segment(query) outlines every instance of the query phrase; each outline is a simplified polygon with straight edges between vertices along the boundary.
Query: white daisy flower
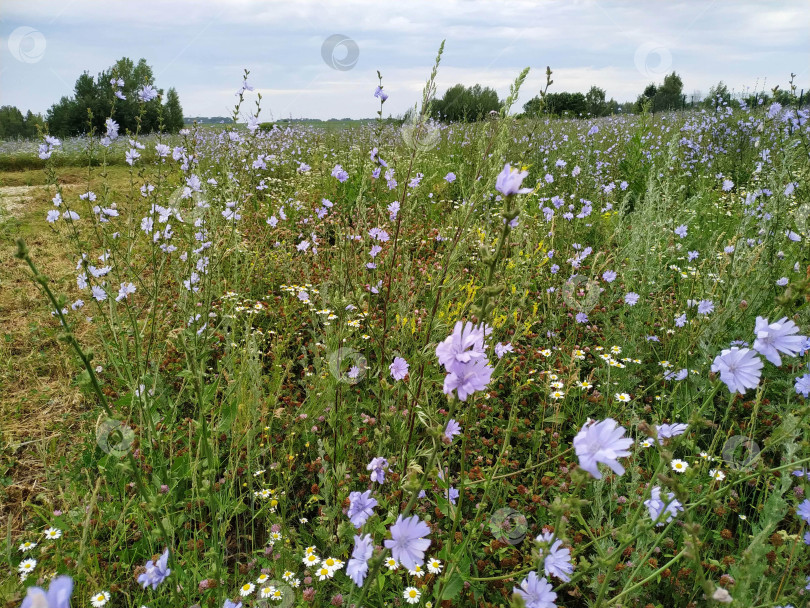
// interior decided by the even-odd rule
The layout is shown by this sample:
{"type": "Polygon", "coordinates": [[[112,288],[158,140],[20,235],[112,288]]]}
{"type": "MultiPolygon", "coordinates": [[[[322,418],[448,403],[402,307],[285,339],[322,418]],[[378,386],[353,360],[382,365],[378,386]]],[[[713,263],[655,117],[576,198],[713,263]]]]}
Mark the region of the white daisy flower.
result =
{"type": "Polygon", "coordinates": [[[19,547],[20,552],[25,552],[36,547],[37,543],[29,541],[24,541],[19,547]]]}
{"type": "Polygon", "coordinates": [[[673,471],[680,473],[684,472],[688,469],[689,465],[688,463],[682,460],[678,459],[673,459],[671,463],[671,467],[673,471]]]}
{"type": "Polygon", "coordinates": [[[403,596],[406,602],[410,604],[417,604],[421,596],[421,592],[417,588],[413,587],[408,587],[403,591],[403,596]]]}
{"type": "Polygon", "coordinates": [[[259,594],[262,599],[270,598],[276,590],[274,586],[269,586],[261,589],[259,594]]]}
{"type": "Polygon", "coordinates": [[[316,575],[320,581],[332,578],[334,573],[331,569],[324,566],[320,566],[316,571],[316,575]]]}
{"type": "Polygon", "coordinates": [[[718,469],[713,469],[709,471],[709,475],[713,478],[718,481],[720,481],[724,480],[726,476],[724,472],[718,469]]]}
{"type": "Polygon", "coordinates": [[[336,571],[341,569],[343,565],[342,561],[336,558],[329,557],[322,560],[321,564],[322,566],[330,569],[333,573],[336,571]]]}
{"type": "Polygon", "coordinates": [[[392,558],[394,557],[390,557],[385,560],[385,564],[387,568],[391,571],[394,571],[398,569],[399,565],[399,564],[396,559],[392,558]]]}
{"type": "Polygon", "coordinates": [[[109,600],[110,596],[109,592],[105,591],[100,591],[92,596],[91,600],[91,604],[96,608],[100,608],[106,604],[109,600]]]}
{"type": "Polygon", "coordinates": [[[409,570],[409,574],[416,577],[417,578],[421,578],[423,577],[425,573],[424,569],[420,566],[419,565],[415,565],[413,569],[409,570]]]}
{"type": "Polygon", "coordinates": [[[30,558],[22,561],[18,566],[18,571],[21,573],[27,574],[33,571],[37,564],[36,559],[30,558]]]}
{"type": "Polygon", "coordinates": [[[442,570],[442,564],[439,560],[434,558],[428,561],[427,566],[429,572],[433,574],[439,574],[442,570]]]}
{"type": "Polygon", "coordinates": [[[245,584],[240,588],[240,594],[243,598],[249,595],[254,591],[255,587],[256,586],[252,583],[249,582],[245,584]]]}
{"type": "Polygon", "coordinates": [[[62,535],[62,531],[59,529],[50,527],[43,532],[44,536],[48,539],[59,539],[62,535]]]}

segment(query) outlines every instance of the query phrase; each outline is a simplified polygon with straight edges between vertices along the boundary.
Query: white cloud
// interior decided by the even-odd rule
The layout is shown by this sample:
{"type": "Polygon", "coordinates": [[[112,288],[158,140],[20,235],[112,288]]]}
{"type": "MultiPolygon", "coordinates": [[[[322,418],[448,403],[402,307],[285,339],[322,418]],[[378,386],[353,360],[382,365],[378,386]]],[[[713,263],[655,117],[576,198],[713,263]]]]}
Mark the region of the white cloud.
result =
{"type": "MultiPolygon", "coordinates": [[[[683,77],[685,90],[706,89],[721,79],[737,90],[764,82],[785,85],[791,71],[800,73],[800,83],[806,83],[810,43],[806,35],[810,6],[788,1],[761,3],[750,0],[732,3],[685,1],[651,4],[625,1],[419,0],[397,3],[361,0],[323,1],[207,0],[164,2],[101,2],[78,0],[58,4],[44,0],[4,0],[0,25],[0,103],[41,111],[72,90],[72,83],[85,68],[94,75],[125,55],[135,59],[143,57],[154,67],[158,87],[176,86],[187,115],[220,115],[232,108],[243,68],[251,69],[251,83],[266,90],[269,105],[285,115],[319,117],[372,116],[377,109],[371,96],[379,69],[392,96],[385,106],[386,113],[401,113],[419,97],[442,39],[448,40],[438,78],[439,92],[456,83],[490,85],[503,95],[523,67],[532,66],[520,103],[535,94],[543,84],[546,64],[554,70],[552,90],[586,91],[593,83],[618,100],[633,99],[652,78],[635,64],[637,49],[650,42],[663,47],[671,68],[683,77]],[[25,65],[13,59],[5,43],[11,31],[22,24],[39,29],[49,44],[41,62],[25,65]],[[334,32],[344,34],[356,40],[360,53],[356,66],[346,73],[330,69],[321,59],[321,43],[334,32]]],[[[650,55],[647,67],[654,67],[658,56],[650,55]]]]}

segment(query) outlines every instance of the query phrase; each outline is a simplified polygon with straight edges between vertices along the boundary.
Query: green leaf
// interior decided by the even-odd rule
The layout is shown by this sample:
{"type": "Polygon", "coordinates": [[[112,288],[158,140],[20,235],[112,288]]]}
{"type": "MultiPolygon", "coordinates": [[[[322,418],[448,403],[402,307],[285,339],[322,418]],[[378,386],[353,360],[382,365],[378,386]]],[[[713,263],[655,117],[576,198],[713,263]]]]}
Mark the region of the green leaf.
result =
{"type": "Polygon", "coordinates": [[[463,578],[456,572],[445,587],[442,593],[441,600],[452,600],[460,591],[463,588],[464,582],[463,578]]]}

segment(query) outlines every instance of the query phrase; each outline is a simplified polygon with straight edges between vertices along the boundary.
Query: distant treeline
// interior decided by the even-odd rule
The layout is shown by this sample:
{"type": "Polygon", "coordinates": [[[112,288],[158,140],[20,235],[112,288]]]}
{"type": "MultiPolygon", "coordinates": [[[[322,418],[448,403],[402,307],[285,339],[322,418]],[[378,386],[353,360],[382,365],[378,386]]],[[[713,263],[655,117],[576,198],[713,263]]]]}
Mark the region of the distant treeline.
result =
{"type": "Polygon", "coordinates": [[[183,115],[178,94],[174,88],[169,88],[167,92],[155,87],[153,69],[142,59],[136,64],[128,58],[124,57],[94,78],[86,71],[79,76],[75,83],[73,95],[63,97],[49,109],[44,117],[29,111],[25,116],[15,106],[0,107],[0,139],[29,138],[37,135],[37,125],[43,126],[47,124],[47,130],[52,136],[65,137],[94,133],[101,136],[107,132],[106,119],[111,118],[117,123],[120,136],[138,131],[143,134],[159,131],[174,133],[183,127],[183,115]]]}
{"type": "Polygon", "coordinates": [[[14,106],[2,106],[0,109],[0,140],[21,139],[37,137],[38,131],[37,126],[41,128],[44,124],[45,120],[41,114],[34,114],[29,110],[24,116],[19,109],[14,106]]]}
{"type": "MultiPolygon", "coordinates": [[[[56,136],[72,136],[90,133],[105,134],[105,120],[111,116],[119,126],[120,134],[133,133],[138,129],[142,134],[156,131],[177,132],[186,124],[233,124],[232,117],[183,117],[178,95],[173,87],[163,97],[163,89],[155,89],[152,69],[143,58],[136,64],[125,57],[94,78],[85,71],[76,81],[73,97],[64,97],[50,108],[44,116],[29,111],[25,114],[13,106],[0,106],[0,139],[31,138],[37,136],[38,127],[56,136]],[[147,85],[156,97],[145,102],[141,93],[147,85]]],[[[735,94],[721,81],[710,89],[706,98],[698,90],[688,95],[683,92],[683,80],[675,71],[665,76],[661,84],[650,83],[634,102],[619,102],[612,98],[606,100],[606,90],[594,85],[586,92],[551,92],[536,96],[525,103],[520,117],[552,116],[578,118],[645,112],[655,112],[695,108],[713,109],[725,105],[736,107],[745,104],[752,106],[775,101],[785,106],[801,104],[804,100],[803,91],[798,93],[791,77],[791,90],[773,89],[745,95],[735,94]]],[[[502,101],[494,89],[476,84],[470,87],[457,83],[445,91],[442,97],[431,99],[431,117],[437,120],[449,122],[469,122],[479,120],[501,109],[502,101]]],[[[370,119],[332,118],[327,120],[304,118],[289,118],[262,124],[263,130],[276,125],[305,124],[358,124],[370,119]]],[[[411,110],[404,116],[394,120],[400,122],[409,119],[411,110]]]]}
{"type": "MultiPolygon", "coordinates": [[[[675,72],[671,72],[660,84],[650,83],[634,102],[618,102],[612,98],[606,100],[606,90],[593,85],[585,94],[578,92],[553,92],[535,96],[523,105],[523,113],[518,116],[531,117],[546,116],[569,117],[597,117],[615,114],[639,113],[645,110],[655,112],[687,109],[700,107],[710,109],[725,105],[739,107],[744,103],[750,106],[776,101],[783,105],[795,105],[803,101],[803,97],[791,84],[791,90],[782,90],[776,87],[768,93],[763,91],[746,95],[736,95],[721,81],[710,89],[705,99],[698,90],[689,95],[684,94],[682,78],[675,72]]],[[[477,84],[471,87],[458,84],[446,90],[443,96],[432,100],[431,114],[434,119],[450,122],[479,120],[494,112],[499,111],[502,103],[494,89],[477,84]]]]}
{"type": "Polygon", "coordinates": [[[198,124],[232,124],[233,120],[231,117],[225,117],[218,116],[214,117],[184,117],[184,124],[190,125],[196,122],[198,124]]]}

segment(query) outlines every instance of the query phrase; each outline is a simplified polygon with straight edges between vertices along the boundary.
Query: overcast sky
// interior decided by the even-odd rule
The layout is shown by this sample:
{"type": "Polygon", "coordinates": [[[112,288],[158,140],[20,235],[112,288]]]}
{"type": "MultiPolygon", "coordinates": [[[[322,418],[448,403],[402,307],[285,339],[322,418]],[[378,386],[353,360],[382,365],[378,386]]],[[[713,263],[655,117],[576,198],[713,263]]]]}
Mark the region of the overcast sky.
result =
{"type": "Polygon", "coordinates": [[[308,1],[210,0],[177,1],[1,0],[0,5],[0,104],[43,112],[63,95],[71,95],[76,78],[86,69],[94,76],[124,55],[136,61],[142,57],[153,67],[158,88],[176,87],[186,116],[230,115],[244,67],[251,70],[249,83],[262,93],[264,119],[294,117],[372,117],[378,108],[372,96],[380,69],[389,94],[384,113],[398,115],[417,102],[442,38],[447,41],[438,76],[439,93],[456,83],[490,85],[503,97],[522,67],[532,68],[518,101],[521,105],[542,88],[546,64],[554,70],[552,91],[585,91],[595,83],[620,102],[634,99],[646,85],[674,69],[683,77],[685,93],[704,92],[721,79],[736,91],[786,84],[793,71],[801,89],[810,84],[810,3],[806,0],[776,1],[689,1],[647,2],[579,1],[375,0],[308,1]]]}

